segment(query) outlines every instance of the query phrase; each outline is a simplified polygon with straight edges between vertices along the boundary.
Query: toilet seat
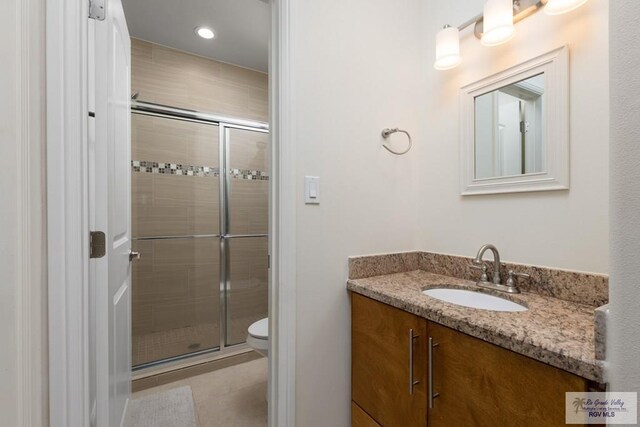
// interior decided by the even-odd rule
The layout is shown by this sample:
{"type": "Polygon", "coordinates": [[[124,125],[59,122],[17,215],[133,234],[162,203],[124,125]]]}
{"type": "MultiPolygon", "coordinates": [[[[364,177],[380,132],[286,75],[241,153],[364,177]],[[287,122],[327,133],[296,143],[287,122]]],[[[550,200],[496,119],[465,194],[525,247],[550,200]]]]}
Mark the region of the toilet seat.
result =
{"type": "Polygon", "coordinates": [[[246,342],[249,346],[260,354],[266,357],[268,356],[269,345],[268,330],[268,318],[264,318],[255,322],[249,326],[248,331],[246,342]]]}
{"type": "Polygon", "coordinates": [[[259,339],[268,340],[268,318],[264,318],[257,321],[250,325],[248,329],[248,334],[253,337],[259,339]]]}

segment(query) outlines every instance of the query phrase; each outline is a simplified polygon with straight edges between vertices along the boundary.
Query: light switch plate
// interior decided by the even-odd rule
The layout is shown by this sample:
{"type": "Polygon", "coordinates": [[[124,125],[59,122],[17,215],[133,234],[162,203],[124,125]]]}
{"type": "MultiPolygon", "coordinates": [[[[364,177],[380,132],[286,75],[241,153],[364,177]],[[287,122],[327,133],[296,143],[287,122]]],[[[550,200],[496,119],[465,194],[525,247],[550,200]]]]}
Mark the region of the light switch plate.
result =
{"type": "Polygon", "coordinates": [[[304,187],[305,195],[305,204],[320,204],[320,178],[316,176],[305,176],[305,183],[304,187]]]}

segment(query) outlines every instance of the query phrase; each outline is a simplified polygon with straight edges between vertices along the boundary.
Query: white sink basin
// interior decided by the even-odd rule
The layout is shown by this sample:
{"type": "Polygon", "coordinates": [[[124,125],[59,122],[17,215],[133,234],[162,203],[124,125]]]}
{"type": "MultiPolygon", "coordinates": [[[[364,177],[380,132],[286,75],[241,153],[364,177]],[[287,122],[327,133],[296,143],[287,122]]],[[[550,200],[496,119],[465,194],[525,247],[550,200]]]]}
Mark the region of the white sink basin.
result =
{"type": "Polygon", "coordinates": [[[520,312],[529,310],[526,307],[514,302],[488,294],[461,289],[439,288],[424,290],[422,293],[428,296],[450,303],[472,308],[505,312],[520,312]]]}

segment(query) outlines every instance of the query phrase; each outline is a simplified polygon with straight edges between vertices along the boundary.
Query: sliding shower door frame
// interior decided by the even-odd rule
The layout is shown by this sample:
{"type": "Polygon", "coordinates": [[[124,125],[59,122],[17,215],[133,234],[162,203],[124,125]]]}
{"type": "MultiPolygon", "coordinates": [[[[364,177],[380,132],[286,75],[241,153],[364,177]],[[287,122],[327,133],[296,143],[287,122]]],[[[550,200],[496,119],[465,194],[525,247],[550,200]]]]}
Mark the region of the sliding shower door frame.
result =
{"type": "Polygon", "coordinates": [[[258,129],[268,134],[269,128],[268,123],[256,121],[241,119],[228,116],[214,114],[193,110],[177,108],[160,104],[153,103],[134,100],[131,104],[131,110],[136,113],[175,119],[180,119],[188,121],[194,120],[201,123],[218,124],[223,123],[227,126],[245,128],[251,130],[258,129]]]}
{"type": "Polygon", "coordinates": [[[230,241],[234,239],[258,237],[268,237],[268,234],[231,234],[231,226],[229,205],[231,184],[231,175],[228,170],[231,161],[230,156],[230,131],[233,129],[264,133],[268,133],[268,125],[266,129],[239,123],[229,123],[219,122],[219,144],[221,164],[220,172],[221,212],[220,237],[221,247],[221,263],[220,306],[221,324],[225,331],[220,334],[220,352],[227,348],[236,349],[247,345],[244,343],[231,345],[227,343],[230,334],[228,327],[229,320],[227,311],[228,303],[228,297],[231,290],[231,263],[230,241]]]}
{"type": "Polygon", "coordinates": [[[247,120],[201,112],[134,100],[131,104],[131,113],[148,116],[218,126],[219,174],[219,233],[215,234],[184,236],[137,237],[132,240],[158,240],[162,239],[210,237],[219,239],[219,260],[220,264],[219,275],[219,311],[220,317],[219,332],[220,346],[148,362],[132,367],[133,371],[162,366],[169,363],[193,358],[199,356],[216,353],[221,356],[248,348],[247,344],[243,343],[231,345],[227,344],[228,332],[227,310],[228,294],[231,290],[230,265],[230,240],[242,238],[261,237],[268,237],[268,233],[260,234],[230,234],[230,225],[229,202],[231,179],[229,171],[230,152],[229,148],[230,130],[235,129],[263,133],[269,133],[269,127],[267,123],[247,120]]]}

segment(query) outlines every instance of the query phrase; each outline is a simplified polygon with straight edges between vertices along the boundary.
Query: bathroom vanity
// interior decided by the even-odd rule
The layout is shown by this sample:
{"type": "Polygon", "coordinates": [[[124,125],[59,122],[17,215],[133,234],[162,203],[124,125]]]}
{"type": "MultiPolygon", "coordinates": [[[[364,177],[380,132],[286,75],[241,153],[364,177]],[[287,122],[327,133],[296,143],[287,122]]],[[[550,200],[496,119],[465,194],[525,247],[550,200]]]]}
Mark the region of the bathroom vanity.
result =
{"type": "Polygon", "coordinates": [[[594,305],[606,298],[606,276],[528,268],[534,282],[523,286],[523,294],[507,295],[478,288],[465,266],[469,259],[424,253],[409,253],[351,259],[348,285],[352,306],[352,426],[455,426],[480,425],[549,426],[565,424],[565,391],[603,391],[602,362],[596,358],[594,315],[594,305]],[[461,289],[489,293],[526,307],[526,311],[508,312],[475,309],[445,302],[423,294],[423,290],[435,288],[461,289]],[[530,292],[536,281],[543,292],[551,295],[530,292]],[[561,300],[558,295],[570,299],[587,298],[579,301],[561,300]]]}

